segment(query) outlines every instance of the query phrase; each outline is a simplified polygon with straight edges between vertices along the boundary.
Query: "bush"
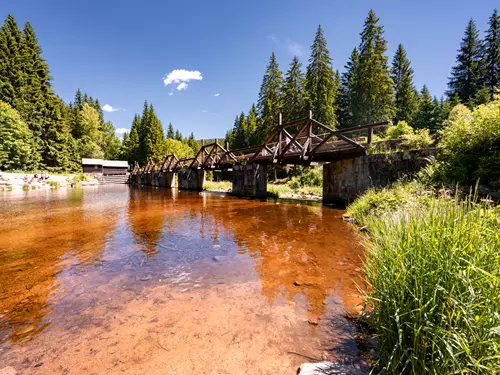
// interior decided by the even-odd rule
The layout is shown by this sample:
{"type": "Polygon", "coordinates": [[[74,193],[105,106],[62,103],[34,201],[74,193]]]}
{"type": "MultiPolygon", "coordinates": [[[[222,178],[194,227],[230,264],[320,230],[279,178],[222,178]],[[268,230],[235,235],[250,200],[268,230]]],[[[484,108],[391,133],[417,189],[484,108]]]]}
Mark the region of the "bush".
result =
{"type": "Polygon", "coordinates": [[[357,222],[364,225],[367,218],[371,216],[381,217],[385,214],[389,214],[394,212],[404,206],[417,203],[424,204],[429,198],[425,186],[417,182],[406,183],[404,182],[398,182],[389,187],[381,188],[372,188],[366,191],[362,196],[358,198],[351,204],[347,207],[347,215],[355,218],[357,222]]]}
{"type": "MultiPolygon", "coordinates": [[[[368,247],[365,268],[371,294],[367,296],[367,303],[374,313],[373,327],[377,333],[380,366],[388,372],[398,374],[489,374],[500,373],[500,314],[498,310],[500,289],[500,237],[497,232],[500,222],[500,210],[476,204],[470,199],[462,202],[441,198],[430,198],[425,205],[415,203],[412,198],[395,209],[394,201],[387,210],[372,203],[370,208],[360,210],[361,202],[366,202],[369,198],[363,197],[348,208],[353,212],[370,213],[362,218],[369,229],[372,245],[368,247]]],[[[392,195],[386,190],[383,199],[392,195]]]]}
{"type": "Polygon", "coordinates": [[[288,186],[295,190],[305,186],[322,186],[323,179],[322,170],[321,168],[316,168],[308,167],[300,170],[300,174],[297,175],[291,178],[289,182],[286,182],[288,186]]]}
{"type": "Polygon", "coordinates": [[[446,177],[449,182],[472,183],[479,178],[486,183],[500,178],[499,160],[500,156],[500,96],[493,101],[477,107],[472,111],[463,105],[457,105],[451,110],[448,120],[444,121],[444,126],[440,133],[441,137],[440,144],[441,151],[439,157],[443,162],[447,163],[446,177]]]}
{"type": "Polygon", "coordinates": [[[395,125],[389,126],[386,131],[386,140],[393,140],[405,138],[409,135],[413,134],[413,128],[405,121],[400,121],[395,125]]]}
{"type": "Polygon", "coordinates": [[[402,144],[405,149],[410,150],[414,150],[425,149],[431,146],[433,142],[433,140],[429,133],[429,129],[417,129],[413,132],[405,136],[405,140],[402,144]]]}

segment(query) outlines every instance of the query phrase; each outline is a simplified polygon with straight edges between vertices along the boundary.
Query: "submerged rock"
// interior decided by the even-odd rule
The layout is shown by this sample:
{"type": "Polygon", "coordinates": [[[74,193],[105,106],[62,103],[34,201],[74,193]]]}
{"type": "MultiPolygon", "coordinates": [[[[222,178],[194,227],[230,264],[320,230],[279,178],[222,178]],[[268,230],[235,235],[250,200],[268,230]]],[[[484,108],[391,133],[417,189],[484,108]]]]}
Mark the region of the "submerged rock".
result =
{"type": "Polygon", "coordinates": [[[305,363],[300,366],[298,372],[299,375],[354,375],[359,373],[350,368],[346,366],[326,361],[321,362],[313,363],[305,363]]]}

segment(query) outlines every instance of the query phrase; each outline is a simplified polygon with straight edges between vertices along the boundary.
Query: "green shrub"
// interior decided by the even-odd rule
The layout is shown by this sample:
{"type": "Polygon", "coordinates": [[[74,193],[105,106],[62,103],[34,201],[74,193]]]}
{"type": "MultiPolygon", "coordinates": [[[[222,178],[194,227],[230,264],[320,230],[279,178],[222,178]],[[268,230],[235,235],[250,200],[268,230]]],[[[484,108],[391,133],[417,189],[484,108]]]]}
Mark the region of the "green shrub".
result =
{"type": "Polygon", "coordinates": [[[59,188],[60,186],[60,185],[59,181],[52,180],[50,181],[49,182],[49,186],[51,186],[53,188],[59,188]]]}
{"type": "Polygon", "coordinates": [[[22,188],[24,191],[28,191],[30,189],[30,185],[28,184],[23,184],[22,188]]]}
{"type": "Polygon", "coordinates": [[[430,136],[429,129],[417,129],[413,132],[405,136],[405,140],[402,144],[403,147],[408,150],[416,150],[429,148],[432,145],[433,141],[432,137],[430,136]]]}
{"type": "Polygon", "coordinates": [[[323,179],[322,170],[321,168],[316,168],[309,167],[301,169],[298,175],[292,177],[287,183],[289,187],[295,190],[305,186],[322,186],[323,179]]]}
{"type": "MultiPolygon", "coordinates": [[[[497,232],[500,225],[500,210],[476,204],[470,199],[464,202],[441,198],[428,199],[427,205],[415,204],[411,199],[394,209],[394,200],[381,216],[376,208],[359,209],[361,203],[357,201],[349,209],[353,212],[373,212],[362,220],[368,227],[372,244],[368,247],[365,267],[370,293],[367,297],[367,303],[374,312],[373,327],[377,334],[380,367],[388,373],[401,374],[500,374],[500,313],[499,309],[500,281],[500,237],[497,232]]],[[[391,193],[387,190],[381,198],[388,199],[391,193]]],[[[361,201],[366,202],[368,198],[362,196],[361,201]]]]}
{"type": "Polygon", "coordinates": [[[441,139],[439,145],[441,149],[439,159],[447,164],[446,177],[449,182],[472,183],[479,178],[487,183],[500,177],[499,163],[500,151],[500,96],[493,101],[477,107],[471,111],[463,105],[457,105],[451,111],[449,117],[444,123],[444,128],[440,131],[441,139]]]}
{"type": "Polygon", "coordinates": [[[393,140],[405,138],[409,135],[413,134],[413,128],[405,121],[400,121],[395,125],[389,126],[386,131],[386,135],[385,139],[388,140],[393,140]]]}
{"type": "Polygon", "coordinates": [[[204,185],[203,186],[203,190],[208,191],[222,191],[226,192],[232,188],[232,182],[230,181],[206,181],[204,185]]]}
{"type": "Polygon", "coordinates": [[[293,193],[293,191],[289,186],[285,185],[268,184],[267,189],[267,193],[268,197],[279,198],[285,196],[283,195],[288,195],[293,193]]]}

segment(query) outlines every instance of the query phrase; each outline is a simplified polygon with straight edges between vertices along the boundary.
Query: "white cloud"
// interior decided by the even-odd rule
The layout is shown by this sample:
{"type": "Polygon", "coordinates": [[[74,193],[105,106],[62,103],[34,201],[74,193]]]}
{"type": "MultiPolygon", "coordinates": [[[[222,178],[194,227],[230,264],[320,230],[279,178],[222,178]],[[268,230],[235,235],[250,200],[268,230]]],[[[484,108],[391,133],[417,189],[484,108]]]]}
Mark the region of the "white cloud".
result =
{"type": "Polygon", "coordinates": [[[273,43],[282,48],[286,48],[292,55],[295,55],[299,57],[304,55],[305,47],[300,44],[289,39],[282,40],[273,35],[268,35],[267,38],[273,42],[273,43]]]}
{"type": "Polygon", "coordinates": [[[219,97],[220,95],[221,94],[217,93],[213,95],[216,97],[219,97]]]}
{"type": "Polygon", "coordinates": [[[102,108],[103,111],[108,112],[124,111],[124,109],[120,108],[115,108],[108,104],[105,104],[102,108]]]}
{"type": "Polygon", "coordinates": [[[115,131],[116,134],[122,134],[126,132],[128,133],[130,130],[131,129],[123,128],[116,128],[115,131]]]}
{"type": "Polygon", "coordinates": [[[173,96],[175,94],[173,92],[169,92],[168,94],[169,96],[173,96]]]}
{"type": "Polygon", "coordinates": [[[176,69],[165,75],[163,78],[164,85],[167,86],[173,84],[177,84],[177,90],[183,90],[187,89],[188,85],[187,83],[191,81],[198,81],[203,79],[202,72],[195,70],[196,71],[191,71],[183,69],[176,69]]]}

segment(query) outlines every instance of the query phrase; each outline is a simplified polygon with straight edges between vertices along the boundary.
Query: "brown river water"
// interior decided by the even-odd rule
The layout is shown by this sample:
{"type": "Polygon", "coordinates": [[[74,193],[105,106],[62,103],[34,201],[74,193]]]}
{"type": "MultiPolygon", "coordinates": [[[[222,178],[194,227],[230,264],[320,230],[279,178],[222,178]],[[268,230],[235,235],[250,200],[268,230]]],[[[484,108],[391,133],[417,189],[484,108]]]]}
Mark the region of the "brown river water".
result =
{"type": "Polygon", "coordinates": [[[216,194],[187,192],[161,188],[129,188],[125,184],[51,191],[0,192],[0,374],[6,366],[20,374],[294,374],[301,363],[324,359],[361,365],[361,354],[356,345],[355,330],[345,318],[345,313],[359,310],[361,301],[357,287],[363,285],[360,269],[363,255],[361,240],[350,226],[341,221],[342,211],[315,205],[242,199],[216,194]]]}

